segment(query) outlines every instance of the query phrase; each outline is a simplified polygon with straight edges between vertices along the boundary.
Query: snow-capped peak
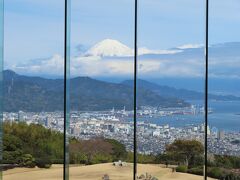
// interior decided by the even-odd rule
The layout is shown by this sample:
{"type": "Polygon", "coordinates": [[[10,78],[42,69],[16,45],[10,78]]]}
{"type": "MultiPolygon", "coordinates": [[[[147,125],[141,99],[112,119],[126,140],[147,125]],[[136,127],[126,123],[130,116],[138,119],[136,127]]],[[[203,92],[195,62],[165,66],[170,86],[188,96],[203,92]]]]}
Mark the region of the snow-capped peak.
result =
{"type": "Polygon", "coordinates": [[[132,56],[133,54],[133,50],[127,46],[120,42],[116,40],[110,39],[106,39],[96,44],[87,51],[85,55],[88,56],[105,56],[111,57],[116,56],[120,57],[127,56],[132,56]]]}

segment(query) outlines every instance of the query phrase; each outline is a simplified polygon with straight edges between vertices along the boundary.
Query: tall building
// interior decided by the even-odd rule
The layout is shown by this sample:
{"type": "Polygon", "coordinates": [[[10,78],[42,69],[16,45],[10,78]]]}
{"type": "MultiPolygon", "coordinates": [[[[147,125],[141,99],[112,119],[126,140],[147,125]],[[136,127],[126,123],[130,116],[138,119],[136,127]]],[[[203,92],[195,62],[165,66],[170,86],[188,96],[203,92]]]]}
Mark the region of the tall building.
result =
{"type": "Polygon", "coordinates": [[[18,122],[23,122],[25,120],[24,116],[24,112],[23,111],[19,111],[18,114],[18,122]]]}
{"type": "Polygon", "coordinates": [[[223,140],[224,138],[224,131],[220,130],[219,132],[218,130],[218,134],[217,139],[219,140],[223,140]]]}
{"type": "Polygon", "coordinates": [[[207,126],[207,135],[211,135],[211,131],[209,126],[207,126]]]}
{"type": "Polygon", "coordinates": [[[46,117],[45,120],[45,125],[46,127],[50,127],[51,125],[51,119],[48,117],[46,117]]]}

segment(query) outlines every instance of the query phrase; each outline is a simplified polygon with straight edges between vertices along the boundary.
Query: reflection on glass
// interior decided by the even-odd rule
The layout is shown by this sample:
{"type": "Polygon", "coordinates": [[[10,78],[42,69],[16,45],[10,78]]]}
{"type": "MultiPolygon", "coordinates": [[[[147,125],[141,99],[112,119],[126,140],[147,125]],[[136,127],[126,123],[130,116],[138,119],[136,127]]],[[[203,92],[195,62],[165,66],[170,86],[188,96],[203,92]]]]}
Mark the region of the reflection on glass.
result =
{"type": "Polygon", "coordinates": [[[72,0],[71,35],[71,57],[70,70],[71,76],[69,93],[70,93],[71,114],[70,123],[70,179],[79,179],[94,180],[98,179],[133,180],[133,113],[133,88],[134,58],[133,54],[134,34],[134,1],[91,0],[85,1],[72,0]]]}
{"type": "Polygon", "coordinates": [[[205,9],[203,1],[151,1],[139,0],[139,7],[138,64],[138,83],[137,99],[138,103],[137,120],[137,148],[138,158],[137,173],[138,177],[149,179],[202,179],[204,160],[204,92],[204,25],[205,9]],[[179,173],[182,172],[187,174],[179,173]]]}
{"type": "Polygon", "coordinates": [[[230,2],[223,0],[219,1],[217,0],[212,0],[210,3],[210,17],[209,21],[210,25],[209,30],[209,88],[209,124],[210,128],[208,136],[208,175],[214,178],[221,179],[240,179],[240,175],[239,171],[240,167],[240,120],[239,116],[240,104],[239,98],[240,94],[239,72],[240,56],[240,42],[239,33],[240,27],[239,25],[240,21],[239,12],[240,2],[235,0],[230,2]]]}
{"type": "MultiPolygon", "coordinates": [[[[5,14],[4,52],[4,65],[3,78],[4,82],[3,91],[4,95],[3,116],[3,159],[1,167],[3,167],[3,180],[9,180],[22,179],[20,180],[56,179],[63,180],[63,149],[64,145],[63,132],[63,62],[64,8],[64,1],[49,2],[40,0],[32,1],[21,1],[9,0],[5,1],[4,16],[5,14]]],[[[2,15],[2,6],[0,12],[2,15]]]]}

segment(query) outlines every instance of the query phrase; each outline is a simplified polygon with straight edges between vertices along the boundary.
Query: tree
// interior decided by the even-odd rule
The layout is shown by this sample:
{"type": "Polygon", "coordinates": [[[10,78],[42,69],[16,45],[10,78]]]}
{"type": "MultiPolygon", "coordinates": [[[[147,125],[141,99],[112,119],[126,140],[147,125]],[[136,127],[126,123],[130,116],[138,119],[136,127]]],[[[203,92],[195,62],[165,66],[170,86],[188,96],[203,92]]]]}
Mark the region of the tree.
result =
{"type": "Polygon", "coordinates": [[[116,140],[112,139],[106,139],[105,141],[111,144],[112,146],[112,152],[113,160],[116,161],[122,159],[120,160],[125,160],[127,157],[127,152],[125,146],[121,143],[116,140]]]}
{"type": "Polygon", "coordinates": [[[33,124],[29,125],[23,122],[15,123],[16,122],[11,123],[7,121],[3,123],[3,164],[14,164],[25,167],[34,167],[36,164],[42,167],[49,167],[53,163],[63,163],[63,134],[59,132],[53,130],[47,129],[40,125],[33,124]]]}
{"type": "Polygon", "coordinates": [[[167,154],[172,155],[179,161],[184,161],[184,164],[189,167],[195,164],[196,158],[202,156],[204,151],[204,148],[201,142],[194,140],[175,140],[174,142],[166,147],[166,150],[167,154]]]}
{"type": "Polygon", "coordinates": [[[74,157],[76,159],[71,158],[70,160],[71,162],[87,164],[95,164],[105,162],[112,162],[114,152],[113,149],[113,145],[102,138],[99,138],[87,140],[78,140],[74,138],[70,140],[69,148],[70,150],[70,157],[74,157]]]}

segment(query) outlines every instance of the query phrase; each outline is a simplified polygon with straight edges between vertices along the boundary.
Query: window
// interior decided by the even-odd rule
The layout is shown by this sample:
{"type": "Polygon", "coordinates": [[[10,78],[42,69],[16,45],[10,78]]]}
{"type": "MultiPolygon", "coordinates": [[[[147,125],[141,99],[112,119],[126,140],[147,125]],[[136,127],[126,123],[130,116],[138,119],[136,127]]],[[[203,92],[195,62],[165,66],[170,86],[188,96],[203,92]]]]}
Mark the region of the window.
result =
{"type": "Polygon", "coordinates": [[[214,0],[210,2],[209,19],[209,116],[208,121],[210,129],[208,135],[208,173],[211,174],[218,172],[221,176],[216,178],[221,178],[222,175],[230,179],[239,178],[239,174],[237,169],[239,169],[239,147],[240,149],[239,140],[240,125],[239,118],[239,92],[240,88],[239,83],[239,49],[240,51],[239,37],[238,33],[240,29],[239,25],[240,19],[238,11],[240,6],[239,1],[231,1],[231,3],[223,0],[219,1],[214,0]]]}
{"type": "Polygon", "coordinates": [[[161,179],[239,179],[240,160],[239,117],[240,96],[239,75],[239,55],[240,41],[238,37],[240,18],[238,14],[240,3],[236,0],[225,1],[221,0],[203,1],[181,0],[164,1],[130,0],[113,1],[109,0],[90,0],[86,1],[70,0],[33,0],[7,0],[3,9],[3,0],[0,0],[0,136],[0,153],[3,180],[22,179],[102,179],[106,180],[161,179]]]}
{"type": "Polygon", "coordinates": [[[69,93],[70,95],[70,109],[71,113],[70,124],[70,135],[71,135],[69,147],[70,157],[70,179],[96,179],[105,178],[116,179],[121,178],[127,180],[133,179],[133,135],[134,131],[133,120],[133,112],[134,108],[133,104],[134,96],[133,88],[134,58],[133,50],[134,46],[134,1],[91,0],[85,1],[72,0],[71,11],[71,51],[70,72],[71,76],[69,93]]]}
{"type": "MultiPolygon", "coordinates": [[[[54,176],[55,179],[63,179],[63,160],[64,156],[63,151],[64,147],[63,130],[64,121],[63,106],[63,97],[64,89],[63,85],[64,65],[63,51],[64,43],[64,1],[44,1],[40,0],[32,1],[25,0],[21,1],[13,0],[5,1],[5,9],[4,60],[4,69],[3,73],[4,81],[4,89],[3,87],[4,98],[3,113],[4,111],[3,124],[3,160],[4,168],[9,169],[3,172],[3,179],[26,179],[30,177],[33,179],[43,178],[44,179],[50,179],[54,176]],[[54,169],[55,172],[40,171],[42,169],[33,170],[35,166],[41,168],[47,168],[54,169]],[[31,169],[27,172],[21,167],[18,172],[15,166],[26,167],[31,169]]],[[[1,28],[3,27],[1,22],[1,28]]]]}
{"type": "MultiPolygon", "coordinates": [[[[138,176],[152,176],[158,178],[170,176],[172,172],[178,171],[183,172],[189,172],[198,171],[198,175],[203,175],[204,155],[204,142],[205,128],[204,121],[204,91],[205,69],[204,42],[205,6],[204,1],[151,1],[139,0],[138,65],[138,89],[137,93],[138,107],[137,145],[138,151],[138,176]],[[144,95],[148,98],[146,101],[141,100],[144,95]]],[[[181,174],[178,178],[188,178],[186,174],[181,174]]],[[[194,174],[193,176],[189,179],[194,179],[194,174]]]]}

